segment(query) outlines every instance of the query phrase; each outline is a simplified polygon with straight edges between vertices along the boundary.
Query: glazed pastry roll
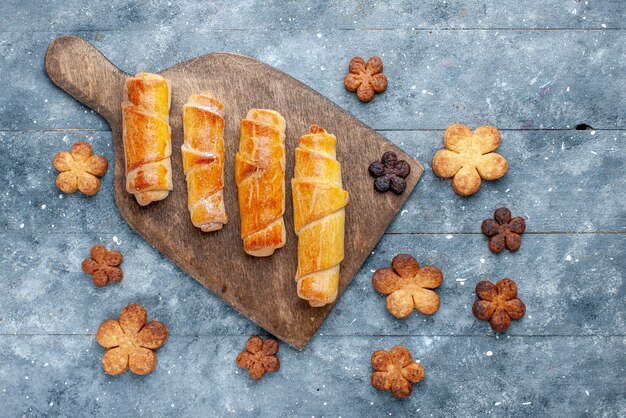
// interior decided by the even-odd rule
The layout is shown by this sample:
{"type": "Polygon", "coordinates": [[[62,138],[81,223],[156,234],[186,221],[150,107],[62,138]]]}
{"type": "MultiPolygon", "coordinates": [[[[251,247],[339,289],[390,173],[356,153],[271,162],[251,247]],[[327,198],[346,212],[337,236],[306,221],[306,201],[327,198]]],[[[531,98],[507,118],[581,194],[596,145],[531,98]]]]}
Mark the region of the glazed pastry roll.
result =
{"type": "Polygon", "coordinates": [[[159,75],[146,73],[138,73],[135,77],[128,79],[125,86],[125,100],[122,104],[123,126],[123,135],[126,169],[126,187],[128,192],[135,195],[138,203],[143,206],[155,201],[165,199],[173,188],[171,170],[171,132],[169,124],[170,98],[170,89],[169,82],[159,75]]]}
{"type": "Polygon", "coordinates": [[[271,255],[276,249],[285,245],[286,239],[285,228],[283,216],[285,208],[285,120],[280,114],[272,110],[251,109],[245,119],[241,121],[240,132],[240,144],[235,161],[235,180],[237,184],[241,223],[241,235],[245,252],[253,256],[262,257],[271,255]]]}
{"type": "Polygon", "coordinates": [[[344,258],[345,208],[348,201],[348,192],[342,188],[341,166],[336,157],[336,138],[317,125],[310,127],[310,133],[300,138],[299,145],[295,151],[295,165],[292,186],[295,231],[298,238],[298,264],[296,276],[298,297],[309,301],[310,306],[319,307],[335,301],[338,290],[340,263],[344,258]]]}
{"type": "Polygon", "coordinates": [[[219,230],[228,220],[225,208],[223,195],[224,179],[223,175],[224,153],[224,147],[223,132],[224,128],[223,105],[207,93],[191,96],[183,109],[184,142],[181,148],[183,160],[183,165],[187,183],[188,199],[188,207],[193,225],[205,232],[219,230]]]}

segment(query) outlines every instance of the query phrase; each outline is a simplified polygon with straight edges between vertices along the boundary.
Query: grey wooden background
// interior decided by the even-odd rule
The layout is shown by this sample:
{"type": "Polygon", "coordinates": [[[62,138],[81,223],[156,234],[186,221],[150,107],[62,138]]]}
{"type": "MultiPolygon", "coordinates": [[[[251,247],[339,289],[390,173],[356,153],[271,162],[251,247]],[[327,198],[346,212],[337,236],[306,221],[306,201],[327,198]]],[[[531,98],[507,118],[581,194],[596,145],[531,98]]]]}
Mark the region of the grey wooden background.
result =
{"type": "Polygon", "coordinates": [[[135,2],[128,0],[73,1],[3,0],[0,15],[0,224],[3,238],[0,253],[0,416],[151,416],[168,414],[191,416],[478,416],[483,415],[626,416],[626,207],[626,64],[625,3],[619,0],[473,1],[263,1],[135,2]],[[112,202],[112,170],[103,179],[103,190],[93,198],[61,194],[54,184],[53,154],[83,139],[112,162],[111,133],[104,121],[51,84],[42,68],[47,43],[63,34],[76,34],[90,41],[126,72],[161,70],[181,61],[214,51],[238,51],[275,66],[324,94],[418,158],[427,170],[405,207],[309,346],[302,353],[281,345],[281,371],[253,384],[233,363],[249,335],[262,332],[157,253],[125,225],[112,202]],[[474,197],[460,198],[430,170],[430,161],[448,124],[459,121],[470,125],[493,124],[503,131],[501,153],[509,160],[510,172],[503,180],[485,184],[474,197]],[[145,305],[151,318],[163,321],[171,331],[169,342],[158,352],[158,367],[151,375],[107,377],[100,369],[101,349],[93,338],[99,324],[133,301],[145,305]],[[401,322],[392,318],[371,285],[371,273],[401,251],[411,253],[424,263],[438,265],[444,273],[441,310],[431,318],[415,314],[401,322]],[[502,336],[472,318],[473,288],[479,279],[514,278],[529,311],[502,336]],[[427,376],[408,400],[400,401],[369,386],[371,352],[405,344],[426,368],[427,376]],[[479,231],[481,221],[503,204],[527,219],[528,229],[519,253],[492,255],[479,231]],[[389,81],[388,91],[365,106],[344,90],[342,80],[351,56],[381,55],[389,81]],[[98,290],[81,271],[79,265],[95,242],[124,252],[124,282],[98,290]],[[576,130],[583,123],[593,128],[576,130]]]}

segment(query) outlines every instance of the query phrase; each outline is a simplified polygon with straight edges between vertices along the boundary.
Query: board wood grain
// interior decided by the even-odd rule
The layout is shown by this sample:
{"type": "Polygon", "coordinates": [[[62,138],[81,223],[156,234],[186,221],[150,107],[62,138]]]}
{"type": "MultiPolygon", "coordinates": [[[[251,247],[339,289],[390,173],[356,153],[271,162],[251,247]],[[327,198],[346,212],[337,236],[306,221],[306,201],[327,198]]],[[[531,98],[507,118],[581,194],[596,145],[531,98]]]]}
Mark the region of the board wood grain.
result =
{"type": "Polygon", "coordinates": [[[337,136],[337,159],[341,162],[344,187],[351,194],[346,213],[345,258],[341,265],[339,298],[405,202],[424,170],[416,160],[354,117],[299,81],[270,66],[248,57],[230,53],[212,53],[176,65],[159,73],[171,81],[172,104],[171,108],[173,189],[167,199],[140,208],[132,194],[126,193],[121,110],[124,83],[130,76],[117,68],[89,43],[77,37],[66,36],[56,39],[49,45],[45,60],[46,71],[53,82],[72,96],[104,117],[111,127],[115,150],[114,173],[114,193],[116,205],[126,222],[149,243],[227,303],[266,330],[296,348],[303,349],[333,307],[313,308],[296,296],[297,239],[293,227],[290,180],[293,176],[293,155],[299,137],[308,132],[310,124],[318,124],[337,136]],[[239,145],[239,124],[250,108],[268,108],[280,112],[287,121],[286,213],[287,245],[267,258],[254,258],[245,254],[242,247],[234,172],[234,157],[239,145]],[[225,104],[225,203],[230,222],[220,231],[204,233],[192,226],[186,204],[187,194],[180,149],[183,141],[182,108],[189,96],[205,91],[209,92],[225,104]],[[399,196],[390,193],[382,194],[373,191],[373,181],[367,171],[368,165],[390,149],[412,166],[405,193],[399,196]]]}

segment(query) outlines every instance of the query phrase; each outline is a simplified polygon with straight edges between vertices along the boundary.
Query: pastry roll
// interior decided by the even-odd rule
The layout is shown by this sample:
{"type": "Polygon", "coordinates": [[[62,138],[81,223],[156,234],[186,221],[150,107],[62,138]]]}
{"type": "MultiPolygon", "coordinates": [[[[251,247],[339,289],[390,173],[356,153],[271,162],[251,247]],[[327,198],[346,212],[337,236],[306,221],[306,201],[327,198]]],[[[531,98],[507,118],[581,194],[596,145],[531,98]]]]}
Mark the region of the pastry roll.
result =
{"type": "Polygon", "coordinates": [[[128,192],[135,195],[138,203],[143,206],[155,201],[165,199],[173,188],[171,170],[171,132],[169,124],[170,98],[170,90],[169,81],[158,75],[146,73],[138,73],[135,77],[128,79],[125,86],[125,100],[122,104],[123,124],[123,137],[126,167],[126,187],[128,192]]]}
{"type": "Polygon", "coordinates": [[[224,129],[223,104],[206,93],[191,96],[183,109],[184,142],[181,148],[183,160],[184,172],[187,180],[188,202],[188,207],[193,225],[205,232],[219,230],[228,220],[224,204],[223,191],[224,181],[223,174],[224,152],[223,129],[224,129]]]}
{"type": "Polygon", "coordinates": [[[296,276],[298,297],[309,301],[310,306],[319,307],[335,301],[338,289],[340,264],[344,257],[344,243],[345,207],[348,201],[348,192],[342,188],[341,165],[336,159],[336,137],[314,124],[310,129],[310,133],[301,137],[295,152],[295,165],[292,186],[295,231],[298,238],[298,264],[296,276]]]}
{"type": "Polygon", "coordinates": [[[271,255],[276,249],[285,245],[286,239],[283,215],[285,210],[285,120],[280,114],[272,110],[251,109],[245,119],[241,121],[240,132],[240,145],[235,160],[235,180],[237,184],[241,223],[241,235],[245,252],[252,256],[263,257],[271,255]]]}

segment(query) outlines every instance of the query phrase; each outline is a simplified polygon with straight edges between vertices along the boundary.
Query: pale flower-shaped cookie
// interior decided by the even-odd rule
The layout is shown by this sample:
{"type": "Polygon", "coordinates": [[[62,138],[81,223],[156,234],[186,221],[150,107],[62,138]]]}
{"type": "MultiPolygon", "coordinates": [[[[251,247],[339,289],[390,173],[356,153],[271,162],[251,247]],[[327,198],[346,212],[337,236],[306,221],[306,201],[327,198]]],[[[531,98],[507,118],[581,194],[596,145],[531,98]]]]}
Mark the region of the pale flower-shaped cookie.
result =
{"type": "Polygon", "coordinates": [[[53,166],[61,173],[57,176],[56,183],[59,189],[65,193],[73,193],[78,190],[87,195],[94,195],[100,190],[100,178],[106,173],[108,164],[106,159],[101,156],[92,154],[92,147],[86,142],[80,141],[73,144],[71,152],[62,151],[56,154],[53,160],[53,166]]]}
{"type": "Polygon", "coordinates": [[[441,271],[436,266],[428,266],[420,267],[416,259],[407,254],[398,254],[392,261],[392,269],[382,268],[375,271],[372,280],[373,286],[378,292],[389,295],[386,304],[389,311],[396,318],[404,318],[411,314],[414,308],[425,314],[432,315],[437,311],[440,305],[440,300],[438,296],[432,289],[439,287],[443,279],[441,271]]]}
{"type": "Polygon", "coordinates": [[[105,372],[111,375],[117,375],[123,373],[129,368],[134,374],[143,375],[150,373],[156,366],[157,360],[153,350],[158,349],[167,341],[168,331],[163,323],[156,321],[147,322],[147,313],[141,305],[131,304],[123,309],[118,320],[105,320],[97,331],[96,338],[99,344],[107,349],[102,359],[102,365],[105,372]]]}
{"type": "Polygon", "coordinates": [[[373,387],[379,390],[384,391],[389,390],[394,397],[402,399],[407,398],[412,392],[412,385],[421,382],[425,376],[424,368],[418,363],[414,362],[409,350],[403,346],[396,346],[389,352],[382,350],[378,350],[372,354],[371,361],[374,372],[371,377],[371,383],[373,387]]]}
{"type": "Polygon", "coordinates": [[[461,196],[468,196],[477,192],[481,184],[481,179],[488,180],[495,180],[504,176],[508,170],[508,165],[503,156],[493,152],[500,144],[500,134],[497,128],[490,126],[481,126],[472,132],[467,126],[460,124],[454,124],[449,126],[444,135],[444,149],[437,151],[432,161],[432,167],[435,174],[443,178],[452,178],[452,189],[461,196]]]}

